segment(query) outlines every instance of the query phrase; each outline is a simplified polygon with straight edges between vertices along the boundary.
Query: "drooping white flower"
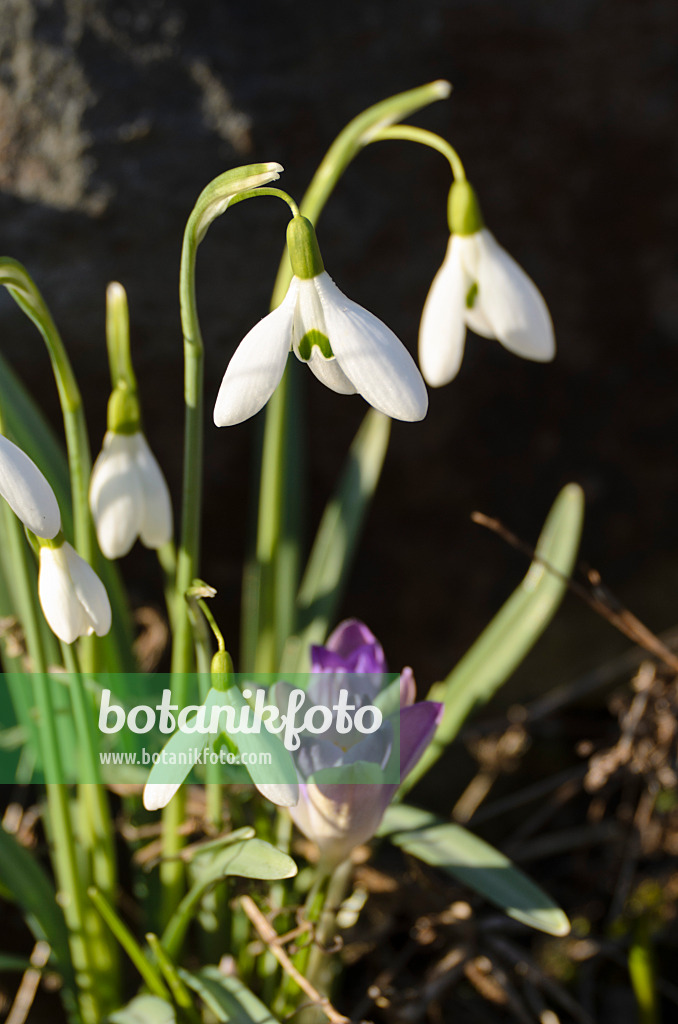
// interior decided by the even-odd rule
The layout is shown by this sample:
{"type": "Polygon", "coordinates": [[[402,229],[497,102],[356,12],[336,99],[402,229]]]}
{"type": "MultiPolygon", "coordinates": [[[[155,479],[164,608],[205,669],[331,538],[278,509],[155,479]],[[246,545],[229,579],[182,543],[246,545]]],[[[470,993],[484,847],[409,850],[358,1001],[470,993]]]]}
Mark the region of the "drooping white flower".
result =
{"type": "Polygon", "coordinates": [[[43,612],[52,631],[63,641],[70,644],[80,636],[95,634],[102,636],[108,633],[111,625],[111,607],[105,587],[90,565],[80,556],[67,541],[58,546],[41,545],[38,584],[38,593],[43,612]]]}
{"type": "Polygon", "coordinates": [[[324,270],[312,226],[303,217],[295,217],[289,224],[303,240],[296,243],[311,248],[300,257],[293,244],[296,235],[287,230],[294,276],[284,301],[248,333],[232,357],[221,384],[214,411],[216,426],[234,425],[251,417],[265,405],[280,382],[290,348],[330,390],[343,394],[359,393],[370,405],[394,419],[413,421],[422,420],[427,411],[428,401],[425,385],[413,359],[394,333],[380,320],[344,295],[324,270]]]}
{"type": "Polygon", "coordinates": [[[61,517],[56,497],[52,488],[42,473],[31,459],[20,448],[0,434],[0,494],[7,502],[24,525],[37,536],[48,539],[54,538],[61,528],[61,517]]]}
{"type": "Polygon", "coordinates": [[[435,387],[444,385],[455,377],[461,365],[467,326],[483,337],[497,339],[503,346],[521,357],[540,362],[550,361],[555,356],[555,341],[552,321],[543,296],[526,273],[482,224],[482,219],[471,186],[466,182],[458,182],[452,187],[450,224],[452,231],[445,258],[431,286],[423,311],[419,335],[419,363],[427,384],[435,387]],[[458,189],[457,199],[463,199],[471,208],[471,217],[461,202],[453,203],[452,198],[458,189]]]}
{"type": "Polygon", "coordinates": [[[105,435],[102,450],[94,465],[90,482],[89,499],[100,547],[106,558],[115,559],[127,554],[138,537],[148,548],[158,548],[171,539],[173,522],[170,494],[162,472],[141,431],[128,434],[109,431],[105,435]]]}

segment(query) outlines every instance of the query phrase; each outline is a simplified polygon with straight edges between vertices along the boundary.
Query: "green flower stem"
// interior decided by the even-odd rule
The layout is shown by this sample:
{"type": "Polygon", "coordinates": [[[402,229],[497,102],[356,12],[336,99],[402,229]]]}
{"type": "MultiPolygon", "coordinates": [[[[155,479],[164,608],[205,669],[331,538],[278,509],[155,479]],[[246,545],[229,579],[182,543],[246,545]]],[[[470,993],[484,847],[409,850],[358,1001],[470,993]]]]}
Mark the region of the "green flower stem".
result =
{"type": "Polygon", "coordinates": [[[170,995],[161,975],[155,966],[144,953],[131,932],[117,914],[111,905],[95,887],[89,887],[88,896],[99,914],[137,969],[148,989],[158,997],[169,1001],[170,995]]]}
{"type": "MultiPolygon", "coordinates": [[[[234,169],[216,178],[201,193],[189,217],[184,234],[180,270],[180,309],[184,346],[184,386],[185,418],[181,534],[178,552],[175,587],[171,670],[173,675],[172,695],[174,704],[185,705],[186,691],[186,675],[195,663],[190,621],[184,597],[198,571],[202,498],[204,351],[196,304],[196,263],[198,246],[213,220],[224,212],[237,194],[276,179],[281,168],[277,165],[258,164],[234,169]]],[[[163,889],[163,921],[167,921],[180,900],[184,887],[184,864],[177,855],[182,845],[180,826],[184,816],[184,794],[181,788],[163,812],[163,861],[159,870],[163,889]]]]}
{"type": "Polygon", "coordinates": [[[69,946],[78,992],[79,1008],[84,1024],[98,1024],[107,1008],[102,999],[95,964],[96,949],[90,945],[87,935],[88,926],[84,891],[82,886],[67,790],[62,783],[63,772],[54,710],[39,625],[39,611],[30,573],[25,537],[17,519],[6,504],[2,502],[2,513],[4,517],[4,541],[13,563],[12,586],[25,635],[33,672],[32,682],[37,713],[42,762],[46,778],[51,780],[46,786],[50,849],[61,904],[69,934],[69,946]]]}
{"type": "Polygon", "coordinates": [[[190,992],[179,975],[176,967],[163,948],[157,935],[150,931],[146,936],[146,940],[152,953],[178,1007],[183,1011],[186,1018],[194,1024],[200,1024],[200,1017],[194,1005],[190,992]]]}
{"type": "Polygon", "coordinates": [[[400,124],[385,128],[374,135],[372,141],[376,142],[380,141],[395,140],[409,141],[421,144],[433,149],[442,154],[449,162],[454,179],[458,181],[467,180],[463,164],[457,152],[445,139],[430,131],[413,126],[400,124]]]}
{"type": "MultiPolygon", "coordinates": [[[[15,260],[4,256],[0,261],[0,283],[4,285],[22,310],[34,323],[45,342],[53,369],[63,416],[71,484],[75,548],[85,560],[92,565],[95,550],[88,501],[88,492],[91,463],[89,442],[81,395],[59,332],[40,293],[25,268],[15,260]]],[[[94,671],[96,638],[84,638],[79,645],[85,671],[94,671]]]]}
{"type": "Polygon", "coordinates": [[[124,287],[116,281],[108,285],[106,296],[106,335],[111,381],[113,387],[122,385],[133,392],[137,392],[137,383],[131,359],[128,301],[124,287]]]}
{"type": "MultiPolygon", "coordinates": [[[[243,667],[267,672],[276,671],[285,641],[296,626],[293,614],[298,583],[298,544],[292,507],[299,489],[285,486],[291,461],[290,454],[301,445],[303,427],[300,421],[294,430],[290,421],[291,389],[289,367],[267,407],[261,458],[258,527],[255,563],[245,569],[243,604],[246,620],[243,624],[243,635],[248,641],[244,649],[254,655],[253,665],[243,667]]],[[[396,95],[369,108],[351,121],[335,139],[320,164],[300,205],[301,214],[315,224],[337,183],[352,160],[385,128],[433,102],[449,95],[451,87],[446,81],[436,81],[421,87],[396,95]]],[[[292,278],[291,266],[285,248],[274,287],[270,308],[276,308],[282,302],[292,278]]]]}

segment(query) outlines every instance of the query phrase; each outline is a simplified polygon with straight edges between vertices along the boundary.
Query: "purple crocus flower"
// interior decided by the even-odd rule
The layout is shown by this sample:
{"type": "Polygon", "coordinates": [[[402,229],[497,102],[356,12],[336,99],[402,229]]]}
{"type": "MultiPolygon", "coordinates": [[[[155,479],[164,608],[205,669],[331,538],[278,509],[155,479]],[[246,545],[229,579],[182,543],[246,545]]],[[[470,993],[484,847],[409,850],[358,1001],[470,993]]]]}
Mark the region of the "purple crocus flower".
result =
{"type": "Polygon", "coordinates": [[[392,696],[392,709],[389,716],[387,691],[382,688],[382,678],[387,670],[383,649],[366,625],[355,619],[342,622],[329,638],[325,647],[311,647],[312,680],[308,688],[308,702],[332,708],[341,688],[349,690],[351,702],[357,707],[380,702],[384,705],[384,722],[376,732],[366,735],[355,730],[347,735],[337,731],[304,737],[296,759],[300,782],[298,803],[289,809],[296,826],[318,846],[323,860],[329,868],[347,858],[353,848],[369,840],[377,831],[384,813],[398,787],[397,783],[380,781],[393,749],[393,718],[399,730],[400,779],[404,779],[417,762],[432,738],[442,713],[443,705],[432,702],[415,703],[416,688],[412,669],[404,668],[392,696]],[[337,775],[350,781],[307,781],[325,776],[336,780],[337,775]]]}

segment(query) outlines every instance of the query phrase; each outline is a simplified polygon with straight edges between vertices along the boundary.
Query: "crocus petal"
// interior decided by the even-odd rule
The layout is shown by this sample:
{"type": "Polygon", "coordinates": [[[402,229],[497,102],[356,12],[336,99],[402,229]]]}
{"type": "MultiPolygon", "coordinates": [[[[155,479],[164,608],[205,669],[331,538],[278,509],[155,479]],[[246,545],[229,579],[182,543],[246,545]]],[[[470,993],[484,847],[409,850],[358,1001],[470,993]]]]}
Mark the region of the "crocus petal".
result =
{"type": "Polygon", "coordinates": [[[36,535],[49,539],[55,537],[61,526],[60,513],[56,497],[49,483],[33,461],[19,448],[5,437],[0,434],[0,494],[7,502],[24,525],[36,535]]]}
{"type": "Polygon", "coordinates": [[[357,649],[367,645],[374,646],[376,656],[380,662],[379,670],[386,670],[386,663],[383,649],[370,629],[360,620],[354,618],[342,621],[333,631],[328,638],[326,645],[327,649],[336,653],[343,659],[349,658],[357,649]]]}
{"type": "Polygon", "coordinates": [[[418,421],[425,417],[428,406],[428,399],[424,382],[410,354],[391,330],[376,317],[346,297],[334,283],[327,273],[323,272],[314,279],[322,304],[331,347],[343,371],[355,388],[369,404],[392,418],[407,421],[418,421]]]}
{"type": "Polygon", "coordinates": [[[95,632],[99,637],[107,634],[111,626],[112,616],[111,607],[105,587],[93,569],[74,549],[69,543],[65,542],[61,548],[64,552],[67,566],[75,593],[83,608],[90,627],[86,632],[95,632]]]}
{"type": "Polygon", "coordinates": [[[297,806],[290,810],[293,820],[299,829],[318,846],[327,864],[336,864],[348,857],[354,847],[370,839],[378,828],[389,799],[389,787],[359,783],[354,785],[319,786],[312,784],[300,786],[300,798],[297,806]]]}
{"type": "Polygon", "coordinates": [[[465,316],[467,295],[472,282],[467,278],[462,259],[464,240],[454,234],[450,239],[445,258],[431,285],[423,310],[419,333],[419,362],[424,379],[431,387],[438,387],[448,383],[457,375],[462,361],[466,329],[465,316]]]}
{"type": "Polygon", "coordinates": [[[442,715],[444,707],[441,703],[425,701],[403,708],[400,715],[400,761],[401,779],[405,778],[420,758],[433,736],[442,715]]]}
{"type": "Polygon", "coordinates": [[[520,266],[497,242],[486,228],[479,233],[478,282],[478,293],[476,302],[492,328],[493,333],[503,346],[522,357],[541,362],[550,361],[555,356],[555,343],[553,325],[544,299],[534,283],[520,266]]]}
{"type": "Polygon", "coordinates": [[[158,549],[172,538],[173,520],[171,498],[164,475],[143,434],[139,433],[137,437],[137,446],[136,459],[143,492],[143,514],[139,534],[142,542],[147,548],[158,549]]]}
{"type": "Polygon", "coordinates": [[[64,550],[65,544],[58,548],[41,547],[40,552],[40,564],[38,582],[38,595],[43,612],[50,627],[57,637],[68,644],[73,643],[80,635],[86,635],[89,630],[89,621],[73,587],[64,550]]]}
{"type": "Polygon", "coordinates": [[[136,435],[117,434],[109,431],[105,436],[101,453],[94,464],[90,483],[89,500],[100,548],[107,558],[116,559],[127,554],[139,534],[143,515],[143,489],[136,461],[137,448],[136,435]]]}
{"type": "Polygon", "coordinates": [[[284,371],[291,343],[292,329],[299,281],[294,277],[283,302],[255,326],[240,343],[229,364],[221,384],[214,409],[214,421],[217,426],[235,425],[255,415],[268,401],[277,387],[284,371]]]}
{"type": "Polygon", "coordinates": [[[413,671],[410,667],[404,667],[401,673],[400,680],[400,703],[402,708],[412,705],[416,699],[416,683],[413,671]]]}
{"type": "Polygon", "coordinates": [[[143,804],[146,809],[150,811],[155,811],[165,807],[170,801],[181,786],[181,783],[172,784],[152,783],[145,786],[143,792],[143,804]]]}

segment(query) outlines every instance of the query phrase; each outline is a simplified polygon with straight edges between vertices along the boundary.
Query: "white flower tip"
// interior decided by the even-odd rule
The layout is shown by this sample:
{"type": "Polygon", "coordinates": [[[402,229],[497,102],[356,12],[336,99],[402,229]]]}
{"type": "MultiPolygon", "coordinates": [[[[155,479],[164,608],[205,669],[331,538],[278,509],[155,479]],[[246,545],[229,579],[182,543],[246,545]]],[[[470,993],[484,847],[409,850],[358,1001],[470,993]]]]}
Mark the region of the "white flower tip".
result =
{"type": "Polygon", "coordinates": [[[287,783],[255,783],[257,790],[267,799],[278,806],[285,807],[292,807],[297,805],[299,798],[299,789],[297,784],[287,783]]]}
{"type": "Polygon", "coordinates": [[[451,83],[446,80],[436,80],[435,82],[431,83],[436,92],[437,96],[442,99],[447,98],[451,93],[453,88],[451,83]]]}
{"type": "Polygon", "coordinates": [[[154,811],[162,809],[168,804],[180,787],[180,784],[151,784],[145,785],[143,793],[143,804],[147,811],[154,811]]]}
{"type": "Polygon", "coordinates": [[[108,302],[115,302],[120,300],[126,298],[126,293],[124,287],[118,281],[113,281],[108,284],[106,294],[108,302]]]}

